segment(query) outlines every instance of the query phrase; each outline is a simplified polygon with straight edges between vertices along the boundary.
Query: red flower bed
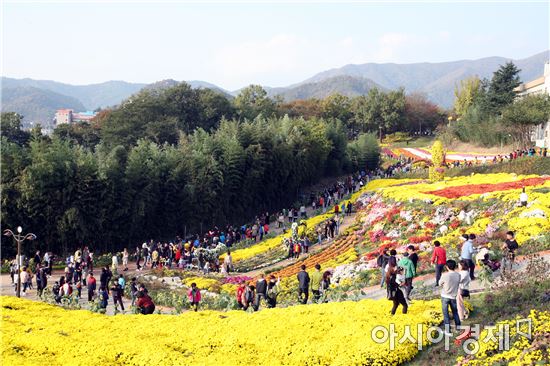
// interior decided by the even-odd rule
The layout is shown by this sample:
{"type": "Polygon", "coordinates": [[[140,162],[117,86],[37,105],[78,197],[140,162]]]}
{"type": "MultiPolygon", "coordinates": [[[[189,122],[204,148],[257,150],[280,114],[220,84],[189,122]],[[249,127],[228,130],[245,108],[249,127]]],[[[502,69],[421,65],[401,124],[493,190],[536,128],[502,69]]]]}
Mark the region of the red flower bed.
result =
{"type": "Polygon", "coordinates": [[[423,192],[423,193],[435,195],[451,199],[452,198],[457,198],[470,195],[487,193],[497,191],[502,191],[514,189],[519,189],[528,186],[534,186],[544,184],[549,178],[538,178],[530,178],[514,182],[509,182],[494,184],[479,184],[456,186],[438,190],[423,192]]]}
{"type": "Polygon", "coordinates": [[[409,237],[409,242],[415,244],[416,244],[428,241],[428,242],[432,240],[432,236],[426,235],[422,236],[415,236],[409,237]]]}

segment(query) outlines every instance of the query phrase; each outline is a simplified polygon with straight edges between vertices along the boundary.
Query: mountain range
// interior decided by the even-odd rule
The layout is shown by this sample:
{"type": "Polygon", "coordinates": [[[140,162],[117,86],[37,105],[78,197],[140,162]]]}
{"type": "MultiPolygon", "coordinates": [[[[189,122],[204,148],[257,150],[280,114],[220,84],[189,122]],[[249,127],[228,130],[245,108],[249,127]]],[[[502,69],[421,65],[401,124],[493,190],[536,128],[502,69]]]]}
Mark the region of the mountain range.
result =
{"type": "MultiPolygon", "coordinates": [[[[391,90],[403,87],[407,93],[416,92],[426,95],[428,99],[444,108],[450,107],[453,103],[455,86],[464,78],[475,75],[481,78],[490,78],[500,65],[512,60],[521,70],[520,79],[525,82],[543,75],[544,65],[549,59],[549,52],[545,51],[523,59],[513,60],[503,57],[490,57],[474,60],[464,60],[436,63],[413,63],[409,64],[379,63],[351,64],[321,72],[301,82],[285,87],[264,87],[271,97],[277,96],[287,101],[311,98],[323,98],[335,93],[351,96],[364,95],[374,87],[384,90],[391,90]]],[[[24,116],[27,123],[38,121],[47,124],[53,117],[56,109],[69,108],[79,111],[114,106],[143,88],[163,89],[176,85],[178,81],[168,79],[151,84],[112,81],[88,85],[73,85],[46,80],[20,79],[2,77],[2,111],[14,111],[24,116]]],[[[237,95],[240,90],[230,91],[204,81],[187,81],[193,88],[210,88],[220,91],[229,97],[237,95]]]]}

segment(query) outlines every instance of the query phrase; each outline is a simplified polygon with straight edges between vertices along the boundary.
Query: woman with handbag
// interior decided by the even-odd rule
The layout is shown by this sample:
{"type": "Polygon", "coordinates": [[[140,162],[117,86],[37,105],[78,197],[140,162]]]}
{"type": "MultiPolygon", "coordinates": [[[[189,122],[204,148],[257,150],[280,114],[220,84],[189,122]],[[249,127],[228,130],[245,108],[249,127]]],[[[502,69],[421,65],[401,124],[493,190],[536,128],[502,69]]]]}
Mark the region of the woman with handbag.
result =
{"type": "Polygon", "coordinates": [[[406,314],[408,309],[408,305],[404,295],[400,288],[400,284],[397,277],[403,277],[403,268],[395,266],[391,263],[388,264],[388,269],[386,272],[387,294],[387,299],[393,301],[393,306],[391,312],[392,315],[394,315],[400,303],[402,306],[402,310],[403,314],[406,314]]]}
{"type": "Polygon", "coordinates": [[[459,273],[460,277],[459,289],[457,297],[457,308],[460,320],[462,321],[468,318],[468,311],[464,305],[464,298],[470,298],[469,287],[471,280],[469,274],[469,268],[468,261],[462,259],[460,262],[461,269],[459,273]]]}

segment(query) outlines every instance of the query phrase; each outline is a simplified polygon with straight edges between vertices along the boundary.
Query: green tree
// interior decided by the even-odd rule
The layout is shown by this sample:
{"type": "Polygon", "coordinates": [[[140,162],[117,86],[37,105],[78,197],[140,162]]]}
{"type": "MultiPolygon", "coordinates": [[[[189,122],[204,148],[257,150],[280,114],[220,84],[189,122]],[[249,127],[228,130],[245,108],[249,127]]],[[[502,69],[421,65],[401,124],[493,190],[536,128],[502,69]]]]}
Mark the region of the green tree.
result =
{"type": "Polygon", "coordinates": [[[455,87],[454,95],[455,93],[454,110],[455,114],[460,117],[463,116],[472,105],[479,103],[480,99],[483,95],[484,91],[482,87],[481,81],[476,75],[471,77],[467,78],[460,81],[460,85],[455,87]]]}
{"type": "Polygon", "coordinates": [[[483,111],[491,115],[495,115],[500,114],[503,108],[513,103],[516,95],[514,89],[520,85],[519,70],[512,62],[507,62],[506,64],[501,66],[494,74],[488,86],[482,106],[483,111]]]}
{"type": "Polygon", "coordinates": [[[26,145],[29,141],[31,136],[29,132],[22,130],[22,121],[23,117],[15,112],[2,112],[0,116],[0,124],[1,136],[6,137],[8,141],[14,142],[20,145],[26,145]]]}
{"type": "Polygon", "coordinates": [[[380,159],[380,148],[375,134],[361,134],[356,141],[354,141],[348,145],[350,159],[354,170],[361,170],[374,169],[378,167],[380,159]]]}
{"type": "Polygon", "coordinates": [[[529,95],[522,98],[504,108],[502,112],[502,121],[508,128],[510,132],[518,142],[525,146],[529,143],[531,131],[536,126],[550,121],[550,97],[544,93],[538,95],[529,95]]]}
{"type": "Polygon", "coordinates": [[[335,93],[322,100],[321,105],[322,113],[322,117],[326,119],[334,119],[342,121],[346,125],[348,125],[352,116],[351,103],[350,98],[346,96],[341,94],[335,93]]]}
{"type": "Polygon", "coordinates": [[[276,110],[276,103],[268,97],[267,92],[259,85],[251,85],[241,90],[237,97],[235,98],[234,103],[238,116],[242,118],[252,120],[261,114],[266,117],[272,116],[276,110]]]}

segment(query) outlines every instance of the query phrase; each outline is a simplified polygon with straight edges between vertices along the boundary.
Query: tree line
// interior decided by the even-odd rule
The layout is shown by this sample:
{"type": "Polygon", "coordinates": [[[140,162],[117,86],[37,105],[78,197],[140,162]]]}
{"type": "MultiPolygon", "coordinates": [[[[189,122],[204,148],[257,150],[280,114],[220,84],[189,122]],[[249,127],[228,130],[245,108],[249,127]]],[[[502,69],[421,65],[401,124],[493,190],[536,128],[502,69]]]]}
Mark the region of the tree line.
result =
{"type": "Polygon", "coordinates": [[[475,76],[462,80],[455,90],[454,119],[447,128],[443,128],[441,133],[446,141],[456,138],[465,142],[471,142],[487,146],[503,145],[513,143],[522,147],[531,146],[530,134],[534,126],[544,123],[550,119],[550,98],[547,93],[526,96],[521,98],[517,97],[516,88],[521,85],[519,74],[520,70],[512,62],[508,62],[494,72],[491,80],[486,79],[482,80],[475,76]]]}
{"type": "MultiPolygon", "coordinates": [[[[363,169],[372,169],[378,166],[379,148],[375,136],[365,135],[348,144],[345,126],[340,122],[312,119],[258,116],[253,120],[223,120],[217,128],[209,132],[199,128],[188,135],[180,131],[177,144],[161,143],[145,138],[138,138],[134,144],[112,146],[102,139],[91,148],[54,134],[51,138],[34,131],[29,136],[13,127],[10,134],[4,129],[1,144],[2,170],[2,227],[20,225],[36,234],[39,239],[28,247],[45,249],[66,253],[81,245],[89,245],[99,251],[119,250],[152,238],[165,239],[196,233],[202,228],[209,229],[212,225],[241,224],[259,212],[275,210],[294,202],[300,189],[326,176],[334,176],[363,169]]],[[[13,246],[3,246],[5,256],[13,253],[13,246]]],[[[13,115],[2,115],[3,119],[16,119],[13,115]]]]}
{"type": "Polygon", "coordinates": [[[42,135],[39,126],[30,132],[21,129],[21,116],[14,113],[2,113],[2,227],[21,225],[38,235],[39,239],[32,246],[64,252],[86,243],[101,251],[116,250],[151,238],[166,239],[186,233],[195,233],[212,225],[241,224],[259,212],[279,209],[294,202],[300,189],[324,177],[377,168],[379,160],[378,135],[387,133],[432,129],[446,117],[439,109],[420,95],[406,96],[403,90],[383,92],[373,88],[367,95],[351,98],[336,94],[322,100],[315,99],[287,102],[270,98],[262,87],[252,84],[234,98],[210,89],[195,89],[184,83],[165,89],[147,88],[130,97],[115,108],[104,110],[91,122],[57,126],[51,137],[42,135]]]}

